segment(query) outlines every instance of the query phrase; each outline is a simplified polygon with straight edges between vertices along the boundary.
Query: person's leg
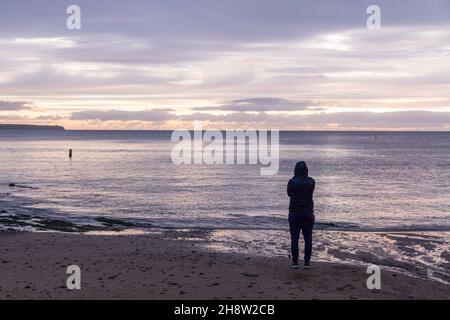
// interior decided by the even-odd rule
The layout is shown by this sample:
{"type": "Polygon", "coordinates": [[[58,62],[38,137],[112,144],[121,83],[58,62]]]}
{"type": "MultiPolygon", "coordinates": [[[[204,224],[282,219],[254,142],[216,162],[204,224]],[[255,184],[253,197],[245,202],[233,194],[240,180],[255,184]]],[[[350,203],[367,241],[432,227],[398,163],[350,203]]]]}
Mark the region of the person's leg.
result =
{"type": "Polygon", "coordinates": [[[289,214],[289,223],[291,239],[291,251],[293,263],[298,263],[299,253],[299,249],[298,245],[300,233],[300,228],[298,224],[298,222],[294,214],[289,214]]]}
{"type": "Polygon", "coordinates": [[[312,237],[315,220],[314,215],[312,215],[302,226],[302,232],[305,244],[304,260],[305,264],[309,264],[310,260],[311,260],[312,250],[312,237]]]}

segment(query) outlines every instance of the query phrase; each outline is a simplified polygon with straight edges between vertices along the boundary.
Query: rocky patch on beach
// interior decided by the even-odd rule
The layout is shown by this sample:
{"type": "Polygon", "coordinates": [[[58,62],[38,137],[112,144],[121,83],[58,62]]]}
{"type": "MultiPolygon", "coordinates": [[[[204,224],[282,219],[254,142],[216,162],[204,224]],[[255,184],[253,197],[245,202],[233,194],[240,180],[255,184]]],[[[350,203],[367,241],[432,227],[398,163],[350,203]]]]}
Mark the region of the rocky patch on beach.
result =
{"type": "Polygon", "coordinates": [[[117,219],[111,219],[103,217],[94,218],[95,224],[79,224],[67,220],[47,217],[24,214],[16,214],[10,213],[6,210],[0,210],[0,230],[17,231],[54,231],[74,233],[80,233],[92,231],[121,231],[126,228],[132,228],[137,226],[135,224],[117,219]]]}
{"type": "Polygon", "coordinates": [[[6,229],[10,231],[15,230],[45,231],[79,232],[88,231],[96,228],[92,226],[83,226],[77,225],[71,222],[58,219],[49,218],[37,216],[33,216],[26,214],[9,214],[5,209],[0,212],[0,226],[4,229],[6,229]]]}
{"type": "MultiPolygon", "coordinates": [[[[36,203],[31,202],[15,201],[7,200],[12,195],[9,193],[0,194],[0,230],[15,231],[53,231],[73,233],[80,233],[94,231],[121,231],[128,228],[148,227],[147,225],[143,226],[116,218],[100,217],[95,217],[75,220],[65,216],[58,217],[59,213],[36,207],[36,203]]],[[[29,189],[33,190],[38,188],[20,183],[12,182],[6,185],[12,189],[29,189]]]]}

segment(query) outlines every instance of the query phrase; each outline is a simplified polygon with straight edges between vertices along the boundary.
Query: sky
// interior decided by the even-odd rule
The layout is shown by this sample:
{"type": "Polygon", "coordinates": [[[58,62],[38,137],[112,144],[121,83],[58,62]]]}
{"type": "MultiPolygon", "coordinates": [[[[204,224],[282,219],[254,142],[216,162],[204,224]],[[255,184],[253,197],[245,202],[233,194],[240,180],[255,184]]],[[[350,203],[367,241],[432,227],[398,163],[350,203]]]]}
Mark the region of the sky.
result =
{"type": "Polygon", "coordinates": [[[377,0],[310,0],[158,0],[121,1],[89,0],[0,0],[0,123],[15,123],[63,125],[67,129],[190,129],[196,119],[202,122],[204,128],[225,129],[340,130],[450,130],[450,1],[446,0],[377,0]],[[81,10],[81,30],[69,30],[66,25],[68,5],[78,5],[81,10]],[[367,7],[374,4],[381,8],[381,29],[367,29],[367,7]]]}

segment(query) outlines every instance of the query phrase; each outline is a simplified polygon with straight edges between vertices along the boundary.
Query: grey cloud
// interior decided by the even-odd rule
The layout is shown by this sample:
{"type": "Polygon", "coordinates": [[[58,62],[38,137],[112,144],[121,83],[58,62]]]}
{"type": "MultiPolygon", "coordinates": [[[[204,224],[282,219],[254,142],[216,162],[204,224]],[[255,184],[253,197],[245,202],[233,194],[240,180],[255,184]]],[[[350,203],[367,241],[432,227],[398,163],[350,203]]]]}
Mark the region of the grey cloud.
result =
{"type": "Polygon", "coordinates": [[[163,76],[157,76],[150,74],[145,74],[133,69],[117,69],[119,70],[104,68],[98,71],[89,71],[91,76],[86,76],[86,72],[72,75],[64,74],[45,65],[36,72],[22,75],[11,81],[2,85],[3,90],[7,89],[15,93],[43,92],[50,87],[53,93],[85,93],[93,89],[97,93],[103,93],[118,92],[117,87],[125,87],[126,92],[129,93],[132,86],[137,87],[143,84],[147,86],[156,85],[160,86],[165,85],[172,81],[183,80],[176,77],[163,76]],[[101,77],[104,72],[110,72],[114,74],[110,77],[101,77]]]}
{"type": "MultiPolygon", "coordinates": [[[[196,117],[213,121],[287,124],[306,123],[328,124],[336,122],[350,126],[391,124],[395,126],[416,124],[422,128],[421,117],[432,123],[440,123],[435,114],[404,114],[406,123],[395,115],[364,113],[297,115],[268,115],[266,111],[319,111],[309,99],[336,99],[405,98],[419,96],[449,98],[448,32],[450,24],[450,2],[446,0],[376,1],[382,10],[382,31],[366,30],[366,7],[374,2],[370,0],[331,1],[327,0],[230,0],[226,1],[212,0],[142,0],[130,1],[108,0],[77,0],[82,10],[82,31],[67,30],[65,25],[67,1],[45,0],[0,0],[0,40],[58,37],[77,42],[75,47],[54,47],[34,43],[1,43],[0,66],[2,73],[2,95],[27,97],[50,94],[115,95],[153,94],[170,97],[174,95],[195,99],[199,97],[213,101],[241,96],[251,97],[260,96],[300,97],[298,101],[275,98],[242,99],[226,101],[219,105],[194,109],[202,112],[194,116],[176,116],[173,111],[78,111],[71,116],[76,119],[164,121],[168,119],[192,119],[196,117]],[[341,33],[350,37],[342,40],[349,50],[331,50],[320,47],[323,35],[341,33]],[[80,63],[97,67],[90,71],[75,66],[73,74],[64,68],[64,63],[80,63]],[[357,77],[358,72],[388,74],[394,77],[357,77]],[[225,116],[214,116],[205,112],[220,110],[236,112],[225,116]],[[423,36],[420,31],[441,31],[423,36]],[[335,77],[329,73],[342,73],[344,77],[335,77]],[[244,113],[244,111],[257,111],[257,115],[244,113]],[[320,46],[305,47],[310,42],[320,46]],[[394,78],[403,72],[408,76],[394,78]],[[37,58],[26,63],[26,58],[37,58]]],[[[0,110],[19,110],[28,106],[12,105],[0,105],[0,110]]],[[[434,110],[442,104],[430,102],[426,109],[434,110]]],[[[392,107],[408,109],[409,105],[399,104],[392,107]]],[[[35,101],[37,106],[48,101],[35,101]]]]}
{"type": "Polygon", "coordinates": [[[64,120],[67,118],[63,116],[57,116],[59,115],[54,116],[50,115],[44,115],[40,116],[34,119],[41,120],[50,120],[55,121],[60,120],[64,120]]]}
{"type": "Polygon", "coordinates": [[[269,114],[265,112],[261,112],[254,114],[243,112],[236,112],[225,115],[215,115],[200,112],[188,115],[177,115],[172,113],[173,109],[156,109],[154,110],[128,111],[120,110],[105,110],[107,111],[94,110],[75,112],[71,115],[71,120],[127,121],[158,122],[162,122],[172,120],[189,121],[207,121],[211,123],[224,123],[233,124],[237,126],[244,125],[252,125],[256,127],[260,125],[283,129],[290,128],[295,128],[299,129],[307,127],[327,128],[332,126],[338,129],[371,129],[384,128],[395,129],[410,128],[440,130],[450,130],[450,112],[410,111],[388,112],[381,113],[367,112],[349,112],[327,113],[319,113],[303,115],[294,115],[286,113],[282,114],[269,114]]]}
{"type": "Polygon", "coordinates": [[[18,101],[0,101],[0,111],[12,111],[19,110],[30,109],[30,107],[28,102],[18,101]]]}
{"type": "MultiPolygon", "coordinates": [[[[78,0],[77,3],[82,9],[83,22],[81,31],[95,33],[109,33],[113,30],[117,33],[129,36],[133,35],[155,39],[170,39],[175,42],[181,39],[197,40],[201,41],[218,39],[264,41],[271,39],[290,38],[313,33],[319,30],[334,30],[365,26],[366,8],[374,2],[370,0],[331,1],[327,0],[285,0],[281,1],[263,0],[231,0],[223,1],[199,0],[195,1],[175,0],[137,0],[133,1],[105,0],[100,1],[78,0]]],[[[34,34],[51,33],[59,35],[74,34],[65,28],[65,8],[72,3],[65,1],[46,0],[34,1],[17,0],[13,1],[0,0],[0,29],[10,34],[34,34]]],[[[435,24],[449,19],[450,4],[445,0],[411,0],[407,2],[400,1],[378,0],[377,3],[382,9],[384,25],[435,24]]]]}
{"type": "Polygon", "coordinates": [[[407,127],[414,128],[441,127],[450,126],[450,112],[409,111],[400,111],[398,112],[385,112],[381,113],[367,112],[348,112],[321,114],[319,116],[315,115],[309,115],[304,117],[304,120],[313,122],[317,124],[323,124],[336,123],[343,126],[364,127],[395,128],[402,128],[407,127]]]}
{"type": "Polygon", "coordinates": [[[298,111],[307,109],[310,106],[316,104],[311,101],[298,101],[286,99],[278,98],[249,98],[247,99],[238,99],[216,106],[200,107],[196,109],[200,110],[204,110],[211,111],[217,110],[226,111],[254,111],[258,112],[267,111],[298,111]]]}
{"type": "Polygon", "coordinates": [[[65,120],[66,118],[67,117],[61,116],[43,115],[35,117],[28,115],[20,115],[6,114],[8,115],[3,115],[0,117],[0,121],[28,121],[26,122],[39,120],[39,121],[43,120],[48,121],[56,121],[65,120]]]}
{"type": "MultiPolygon", "coordinates": [[[[361,14],[365,16],[365,5],[360,1],[355,0],[342,3],[321,0],[309,1],[286,0],[279,2],[268,0],[233,0],[223,1],[199,0],[195,1],[171,0],[100,1],[78,0],[77,4],[82,8],[82,32],[99,33],[112,33],[147,38],[153,41],[176,42],[186,38],[191,42],[214,41],[264,41],[270,39],[290,38],[311,33],[318,29],[335,28],[344,28],[362,23],[361,14]]],[[[75,34],[65,29],[66,8],[70,3],[65,1],[45,0],[31,2],[22,0],[11,1],[1,0],[0,5],[0,30],[8,30],[8,34],[38,34],[43,32],[47,34],[62,35],[75,34]]]]}
{"type": "Polygon", "coordinates": [[[169,120],[175,117],[170,113],[170,109],[157,109],[155,110],[127,111],[123,110],[103,110],[105,111],[93,110],[81,111],[72,113],[71,118],[73,120],[89,120],[112,121],[147,121],[156,122],[169,120]]]}
{"type": "Polygon", "coordinates": [[[320,113],[304,115],[291,115],[285,114],[271,115],[264,112],[256,114],[243,113],[241,112],[225,115],[214,115],[199,113],[181,117],[182,120],[189,121],[198,120],[202,121],[223,122],[240,124],[244,123],[263,124],[271,125],[272,127],[285,128],[287,126],[299,128],[311,126],[325,127],[331,125],[342,128],[389,128],[393,129],[404,128],[415,128],[422,129],[431,128],[443,130],[448,130],[450,127],[450,112],[409,111],[400,111],[398,112],[386,112],[382,113],[366,112],[349,112],[327,113],[320,113]]]}
{"type": "MultiPolygon", "coordinates": [[[[450,2],[442,0],[421,1],[412,0],[407,3],[396,1],[377,1],[382,9],[383,26],[387,27],[376,34],[365,29],[366,9],[371,2],[367,0],[338,1],[312,0],[305,1],[287,0],[277,2],[269,0],[227,1],[198,0],[194,2],[181,0],[155,1],[138,0],[130,2],[109,0],[91,1],[81,0],[76,3],[82,8],[82,31],[67,30],[65,26],[65,8],[70,3],[63,1],[12,1],[0,0],[0,34],[9,39],[16,37],[60,37],[77,42],[75,47],[63,48],[5,45],[4,63],[0,62],[0,69],[12,65],[10,74],[25,68],[22,62],[14,64],[7,60],[11,57],[32,53],[41,61],[34,72],[15,76],[2,86],[8,88],[11,94],[40,92],[45,87],[55,89],[60,93],[86,92],[94,89],[99,92],[117,92],[117,84],[131,90],[139,86],[146,89],[150,82],[153,90],[180,87],[184,80],[171,75],[169,78],[140,74],[132,65],[143,65],[181,67],[195,67],[194,77],[204,72],[206,76],[197,80],[199,90],[222,89],[234,90],[233,85],[243,91],[275,95],[281,91],[302,87],[304,93],[309,86],[316,90],[336,81],[323,76],[324,73],[340,71],[369,71],[384,67],[379,62],[419,55],[433,56],[437,43],[445,45],[449,39],[437,39],[435,43],[416,43],[416,34],[408,29],[421,30],[423,25],[446,30],[449,24],[450,2]],[[226,58],[239,56],[260,58],[266,55],[286,59],[286,64],[267,65],[268,73],[250,73],[236,79],[232,76],[239,72],[240,65],[230,64],[230,72],[217,81],[201,63],[207,61],[220,66],[226,58]],[[358,29],[351,44],[356,46],[349,51],[324,50],[319,48],[305,50],[289,47],[288,41],[306,41],[320,35],[358,29]],[[110,78],[86,78],[83,71],[70,77],[63,73],[57,73],[45,65],[66,62],[86,62],[118,64],[121,68],[110,78]],[[407,26],[407,35],[402,30],[391,32],[393,26],[407,26]]],[[[228,108],[237,111],[244,110],[238,105],[228,108]]],[[[317,91],[308,96],[319,97],[317,91]]],[[[342,84],[351,80],[339,79],[342,84]]],[[[102,73],[105,65],[99,64],[102,73]]]]}

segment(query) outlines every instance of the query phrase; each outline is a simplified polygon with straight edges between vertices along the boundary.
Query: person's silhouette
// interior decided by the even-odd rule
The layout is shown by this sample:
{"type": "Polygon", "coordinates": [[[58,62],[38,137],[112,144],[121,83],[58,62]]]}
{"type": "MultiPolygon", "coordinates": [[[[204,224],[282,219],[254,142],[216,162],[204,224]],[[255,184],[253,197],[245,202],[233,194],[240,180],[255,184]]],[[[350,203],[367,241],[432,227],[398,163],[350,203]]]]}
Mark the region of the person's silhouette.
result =
{"type": "Polygon", "coordinates": [[[315,221],[314,210],[313,194],[315,187],[315,180],[308,176],[308,167],[304,161],[300,161],[295,164],[294,177],[289,180],[287,187],[287,193],[290,198],[289,211],[289,223],[291,238],[292,268],[298,268],[299,250],[298,244],[299,240],[300,232],[302,232],[305,243],[304,262],[304,266],[307,270],[310,266],[310,261],[312,253],[312,234],[315,221]]]}

